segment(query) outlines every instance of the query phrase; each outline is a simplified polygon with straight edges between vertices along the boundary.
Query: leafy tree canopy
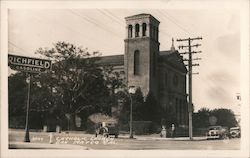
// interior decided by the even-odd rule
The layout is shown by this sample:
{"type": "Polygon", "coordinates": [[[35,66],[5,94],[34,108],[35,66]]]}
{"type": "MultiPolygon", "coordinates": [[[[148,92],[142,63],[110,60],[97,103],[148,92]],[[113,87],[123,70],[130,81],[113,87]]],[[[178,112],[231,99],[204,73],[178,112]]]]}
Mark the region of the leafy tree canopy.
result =
{"type": "Polygon", "coordinates": [[[211,116],[215,116],[217,119],[217,120],[216,124],[219,125],[225,126],[231,128],[229,127],[237,126],[237,121],[235,117],[235,115],[232,110],[228,109],[220,108],[222,109],[215,109],[211,111],[211,116]]]}
{"type": "Polygon", "coordinates": [[[36,82],[40,84],[42,88],[43,87],[51,88],[52,94],[58,98],[57,103],[53,105],[59,105],[64,114],[68,113],[72,114],[73,113],[80,112],[83,108],[88,108],[102,111],[107,97],[109,94],[107,87],[106,87],[104,78],[101,67],[99,67],[96,63],[100,56],[100,53],[96,52],[90,53],[85,49],[80,48],[82,47],[77,47],[72,44],[64,42],[59,42],[55,44],[54,43],[54,47],[50,49],[46,49],[41,48],[36,51],[36,53],[47,57],[53,61],[52,71],[48,74],[42,74],[37,78],[36,82]]]}
{"type": "MultiPolygon", "coordinates": [[[[60,118],[65,118],[66,113],[72,115],[79,114],[87,118],[91,114],[95,112],[110,114],[112,101],[112,93],[109,92],[116,88],[123,86],[121,76],[118,72],[114,72],[112,67],[106,67],[98,64],[101,54],[98,52],[89,53],[87,49],[83,49],[67,42],[56,42],[52,48],[39,48],[35,53],[52,61],[52,70],[47,73],[39,74],[34,74],[31,89],[31,104],[30,106],[31,110],[39,112],[48,112],[60,118]]],[[[9,76],[9,99],[16,97],[20,99],[19,104],[21,108],[25,107],[27,92],[23,92],[27,90],[26,76],[22,73],[19,73],[9,76]],[[16,91],[14,90],[18,87],[22,87],[16,91]]],[[[18,103],[14,101],[9,103],[11,107],[15,107],[18,103]]],[[[15,112],[17,108],[10,108],[10,111],[15,112]]]]}
{"type": "Polygon", "coordinates": [[[228,109],[221,108],[219,109],[215,109],[211,110],[207,108],[203,108],[198,111],[198,112],[193,114],[193,121],[194,127],[199,128],[206,128],[212,125],[218,125],[225,126],[231,128],[229,127],[237,126],[237,121],[234,114],[232,110],[228,109]]]}
{"type": "Polygon", "coordinates": [[[10,117],[14,116],[23,115],[25,112],[26,102],[27,94],[27,90],[26,75],[23,73],[15,73],[17,74],[13,74],[8,77],[8,83],[9,107],[9,115],[10,117]]]}

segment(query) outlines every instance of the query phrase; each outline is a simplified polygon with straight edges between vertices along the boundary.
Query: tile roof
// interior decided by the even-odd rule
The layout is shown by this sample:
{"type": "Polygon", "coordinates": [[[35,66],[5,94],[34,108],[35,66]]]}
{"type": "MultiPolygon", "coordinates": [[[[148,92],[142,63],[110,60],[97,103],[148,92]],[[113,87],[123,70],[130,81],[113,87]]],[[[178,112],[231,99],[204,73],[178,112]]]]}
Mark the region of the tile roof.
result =
{"type": "MultiPolygon", "coordinates": [[[[99,64],[104,65],[124,65],[124,55],[113,55],[109,56],[101,56],[99,61],[98,62],[99,64]]],[[[172,54],[173,53],[174,53],[173,51],[169,50],[165,51],[160,51],[159,55],[162,56],[168,56],[172,54]]]]}
{"type": "Polygon", "coordinates": [[[99,64],[104,65],[124,65],[124,55],[113,55],[111,56],[104,56],[100,57],[100,60],[98,62],[99,64]]]}
{"type": "Polygon", "coordinates": [[[162,56],[167,56],[176,52],[178,51],[166,50],[168,51],[160,51],[159,55],[162,56]]]}
{"type": "MultiPolygon", "coordinates": [[[[117,66],[122,65],[120,66],[124,65],[124,55],[112,55],[110,56],[101,56],[97,63],[101,64],[102,65],[110,65],[117,66]]],[[[167,57],[172,54],[178,51],[174,51],[168,50],[166,51],[160,51],[159,55],[160,59],[162,57],[167,57]]]]}

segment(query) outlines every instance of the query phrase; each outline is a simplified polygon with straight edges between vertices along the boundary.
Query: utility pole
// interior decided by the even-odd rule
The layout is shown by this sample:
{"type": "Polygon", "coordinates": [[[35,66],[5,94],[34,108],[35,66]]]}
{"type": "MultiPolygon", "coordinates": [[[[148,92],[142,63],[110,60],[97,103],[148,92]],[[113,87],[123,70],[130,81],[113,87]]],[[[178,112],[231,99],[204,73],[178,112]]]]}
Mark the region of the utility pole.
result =
{"type": "Polygon", "coordinates": [[[192,116],[193,111],[192,96],[192,75],[195,74],[199,74],[197,73],[193,73],[192,71],[192,67],[195,66],[199,66],[199,64],[193,64],[192,60],[201,60],[201,58],[192,58],[192,55],[196,53],[201,53],[201,51],[192,51],[192,47],[198,47],[202,45],[200,44],[191,45],[191,42],[195,40],[202,40],[202,37],[190,38],[191,37],[184,39],[177,39],[178,42],[187,41],[188,41],[188,45],[181,45],[180,44],[179,49],[188,48],[188,52],[182,52],[178,54],[183,55],[188,54],[188,59],[183,59],[183,61],[188,61],[188,64],[184,66],[188,66],[188,88],[189,92],[188,97],[189,97],[188,102],[189,100],[188,104],[189,128],[189,136],[190,140],[193,140],[193,133],[192,116]]]}

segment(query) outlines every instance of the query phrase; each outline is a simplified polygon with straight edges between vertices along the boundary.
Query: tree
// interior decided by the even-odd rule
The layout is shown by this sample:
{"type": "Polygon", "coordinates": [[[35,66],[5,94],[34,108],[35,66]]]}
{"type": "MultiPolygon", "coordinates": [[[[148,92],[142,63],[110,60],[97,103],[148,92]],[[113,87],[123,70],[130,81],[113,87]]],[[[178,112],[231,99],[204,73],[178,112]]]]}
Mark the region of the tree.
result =
{"type": "Polygon", "coordinates": [[[27,96],[27,90],[26,75],[23,73],[17,73],[13,74],[8,77],[8,99],[9,105],[8,109],[9,117],[9,127],[12,128],[24,128],[25,124],[25,115],[27,96]]]}
{"type": "MultiPolygon", "coordinates": [[[[25,123],[26,110],[27,106],[27,90],[28,85],[27,80],[28,76],[26,73],[20,72],[16,72],[18,73],[12,74],[8,77],[9,82],[8,86],[9,104],[9,123],[10,127],[15,127],[17,128],[24,127],[25,123]]],[[[46,103],[52,99],[48,90],[47,92],[46,89],[39,87],[34,83],[31,86],[30,90],[30,94],[29,121],[29,126],[32,128],[37,128],[42,126],[42,122],[41,120],[46,112],[50,109],[46,103]]]]}
{"type": "Polygon", "coordinates": [[[195,128],[206,128],[212,125],[217,125],[229,127],[237,126],[237,122],[234,114],[232,110],[228,109],[221,108],[219,109],[215,109],[211,110],[207,108],[201,108],[198,112],[193,114],[193,124],[195,128]]]}
{"type": "Polygon", "coordinates": [[[25,114],[25,110],[27,97],[27,88],[26,77],[25,73],[19,73],[21,72],[14,74],[13,74],[8,77],[8,91],[9,109],[9,118],[16,116],[24,115],[25,114]]]}
{"type": "MultiPolygon", "coordinates": [[[[145,101],[144,102],[144,98],[140,88],[138,88],[135,93],[136,94],[131,94],[133,105],[133,120],[136,121],[151,121],[155,123],[160,124],[163,116],[163,110],[159,103],[157,101],[152,92],[149,92],[147,96],[145,101]]],[[[123,93],[119,93],[120,97],[123,97],[123,106],[120,118],[121,118],[122,122],[126,123],[129,121],[130,107],[130,100],[127,92],[125,92],[126,95],[123,93]]]]}
{"type": "Polygon", "coordinates": [[[116,101],[117,99],[117,104],[121,110],[118,115],[118,120],[119,124],[124,125],[128,125],[129,121],[130,107],[131,100],[130,99],[129,93],[126,91],[118,91],[115,96],[116,101]]]}
{"type": "MultiPolygon", "coordinates": [[[[34,120],[32,116],[51,117],[66,123],[68,121],[63,121],[69,114],[71,123],[73,129],[75,125],[75,115],[80,115],[83,120],[86,120],[90,114],[100,112],[106,114],[110,114],[111,104],[113,104],[113,90],[124,86],[122,76],[119,72],[114,72],[112,66],[105,66],[101,65],[98,62],[101,56],[99,52],[88,53],[87,49],[82,49],[81,47],[77,47],[72,44],[64,42],[58,42],[51,48],[40,48],[35,52],[41,56],[52,60],[52,70],[41,74],[32,74],[33,81],[31,86],[30,107],[30,120],[34,120]]],[[[9,76],[9,94],[10,106],[9,110],[10,116],[17,116],[18,114],[25,116],[27,93],[27,85],[26,81],[27,77],[24,73],[20,72],[9,76]]]]}
{"type": "Polygon", "coordinates": [[[232,110],[228,109],[220,108],[222,109],[216,109],[212,110],[210,116],[214,116],[218,119],[217,120],[216,124],[218,125],[225,126],[229,128],[236,126],[237,126],[237,121],[234,114],[232,110]]]}
{"type": "Polygon", "coordinates": [[[80,48],[82,47],[77,47],[72,44],[64,42],[57,42],[52,49],[43,48],[39,48],[36,53],[48,58],[53,61],[52,71],[46,74],[41,74],[39,77],[35,78],[35,82],[42,88],[47,89],[46,91],[50,90],[52,100],[47,102],[48,105],[53,104],[52,111],[59,111],[59,117],[61,118],[65,117],[66,114],[70,115],[72,128],[74,128],[75,123],[74,122],[75,115],[80,113],[83,117],[87,118],[91,113],[97,112],[108,113],[109,101],[110,95],[107,83],[104,76],[102,67],[97,64],[97,62],[100,58],[100,52],[94,52],[91,54],[85,49],[80,48]]]}
{"type": "Polygon", "coordinates": [[[209,126],[210,126],[209,119],[209,118],[211,111],[207,108],[200,108],[202,109],[198,110],[198,112],[193,114],[193,124],[195,128],[205,128],[209,126]]]}
{"type": "Polygon", "coordinates": [[[143,108],[144,101],[142,92],[141,91],[139,87],[134,94],[129,94],[129,92],[127,91],[119,91],[116,95],[116,100],[122,104],[121,111],[118,117],[120,123],[124,125],[129,123],[131,108],[130,110],[131,102],[131,98],[132,100],[132,105],[133,121],[136,121],[143,120],[142,117],[142,112],[141,112],[143,108]]]}
{"type": "Polygon", "coordinates": [[[123,81],[124,81],[124,72],[120,72],[114,71],[113,67],[108,65],[109,66],[104,66],[106,65],[102,66],[103,69],[103,73],[105,81],[106,84],[109,89],[109,91],[113,94],[115,94],[115,89],[124,89],[126,86],[123,81]]]}
{"type": "MultiPolygon", "coordinates": [[[[113,70],[113,67],[108,65],[109,66],[102,66],[103,70],[104,80],[105,78],[105,84],[107,87],[110,93],[109,104],[110,105],[113,107],[116,107],[117,105],[117,95],[115,94],[115,90],[118,89],[124,89],[126,87],[123,81],[124,81],[124,72],[118,72],[113,70]]],[[[107,114],[111,114],[111,110],[110,112],[107,114]]]]}
{"type": "MultiPolygon", "coordinates": [[[[112,65],[107,67],[99,64],[98,62],[100,58],[100,53],[98,52],[89,53],[86,49],[82,49],[81,47],[77,47],[72,44],[64,42],[58,42],[51,48],[40,48],[35,52],[41,56],[52,60],[52,70],[41,74],[32,74],[33,82],[32,80],[30,102],[31,120],[33,114],[37,116],[53,117],[55,119],[62,120],[66,119],[66,115],[70,115],[71,124],[73,129],[75,125],[75,115],[82,116],[80,117],[85,121],[90,114],[100,112],[106,114],[110,114],[111,105],[114,104],[113,99],[113,91],[117,88],[123,87],[122,76],[120,73],[113,71],[112,65]]],[[[10,106],[9,110],[10,116],[16,116],[19,114],[25,116],[27,93],[27,85],[26,81],[27,77],[24,73],[20,72],[9,76],[9,100],[10,106]]]]}
{"type": "Polygon", "coordinates": [[[136,90],[135,94],[131,94],[133,103],[133,120],[135,121],[139,121],[143,120],[144,114],[142,113],[144,108],[144,98],[140,88],[136,89],[136,90]]]}
{"type": "Polygon", "coordinates": [[[163,112],[162,108],[156,99],[153,93],[150,91],[147,96],[146,99],[145,104],[144,102],[144,107],[142,113],[143,111],[143,119],[149,121],[156,122],[154,123],[160,124],[161,122],[162,114],[162,110],[163,112]]]}

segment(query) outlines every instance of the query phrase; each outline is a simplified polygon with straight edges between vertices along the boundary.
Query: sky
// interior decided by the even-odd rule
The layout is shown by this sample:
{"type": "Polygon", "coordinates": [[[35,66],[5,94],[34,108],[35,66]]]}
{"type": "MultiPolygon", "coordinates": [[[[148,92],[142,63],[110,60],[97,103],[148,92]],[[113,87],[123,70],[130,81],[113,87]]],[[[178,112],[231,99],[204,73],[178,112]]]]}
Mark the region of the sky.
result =
{"type": "MultiPolygon", "coordinates": [[[[58,41],[65,41],[87,49],[91,52],[98,51],[105,55],[116,55],[124,53],[125,25],[125,17],[142,13],[148,13],[152,15],[160,21],[159,32],[160,51],[169,50],[172,43],[171,39],[194,37],[202,37],[202,40],[193,41],[193,44],[201,44],[201,46],[193,50],[201,50],[202,54],[195,54],[194,57],[202,58],[202,60],[196,62],[201,65],[198,67],[194,67],[192,72],[199,72],[199,75],[193,75],[193,101],[196,111],[203,107],[211,109],[218,108],[227,108],[231,109],[238,115],[240,111],[239,101],[236,98],[236,93],[240,93],[240,12],[236,9],[188,9],[184,8],[172,9],[137,9],[133,8],[129,9],[124,8],[75,9],[22,9],[10,9],[8,13],[8,45],[9,53],[18,55],[31,56],[37,56],[33,53],[40,47],[50,48],[58,41]]],[[[181,43],[174,41],[175,49],[178,49],[178,45],[187,45],[186,41],[181,43]]]]}

